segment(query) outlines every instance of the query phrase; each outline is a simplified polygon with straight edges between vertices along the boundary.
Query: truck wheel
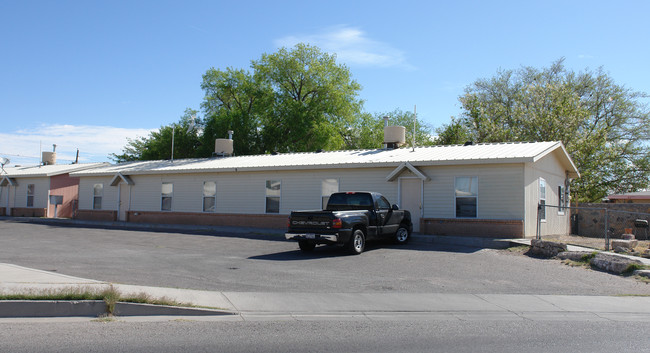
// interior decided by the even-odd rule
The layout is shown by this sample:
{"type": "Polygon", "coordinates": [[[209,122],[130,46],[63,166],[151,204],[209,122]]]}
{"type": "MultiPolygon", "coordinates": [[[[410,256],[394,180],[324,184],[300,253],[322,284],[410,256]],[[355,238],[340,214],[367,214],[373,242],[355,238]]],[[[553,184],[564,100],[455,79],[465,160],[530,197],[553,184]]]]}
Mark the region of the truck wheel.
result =
{"type": "Polygon", "coordinates": [[[360,254],[364,251],[365,245],[365,236],[364,232],[360,229],[356,229],[353,233],[347,245],[347,249],[350,254],[356,255],[360,254]]]}
{"type": "Polygon", "coordinates": [[[409,241],[410,235],[408,229],[402,225],[400,225],[394,236],[394,242],[397,244],[405,244],[409,241]]]}

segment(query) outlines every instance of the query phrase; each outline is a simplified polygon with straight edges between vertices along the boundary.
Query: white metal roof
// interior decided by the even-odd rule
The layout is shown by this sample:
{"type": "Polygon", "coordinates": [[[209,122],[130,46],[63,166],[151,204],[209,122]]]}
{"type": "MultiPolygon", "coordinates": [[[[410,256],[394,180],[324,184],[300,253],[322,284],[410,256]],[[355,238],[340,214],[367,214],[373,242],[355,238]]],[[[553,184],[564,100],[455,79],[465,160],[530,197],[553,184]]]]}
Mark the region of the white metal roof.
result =
{"type": "Polygon", "coordinates": [[[561,142],[538,142],[534,143],[504,143],[440,146],[393,149],[353,150],[278,154],[274,155],[255,155],[218,158],[187,159],[128,162],[75,172],[73,176],[113,175],[117,173],[124,175],[210,172],[221,172],[314,169],[378,167],[382,166],[395,167],[407,161],[413,166],[438,165],[473,164],[521,163],[535,162],[549,153],[557,153],[569,173],[577,176],[578,172],[561,142]]]}
{"type": "Polygon", "coordinates": [[[5,176],[10,178],[29,177],[47,177],[70,173],[98,167],[111,165],[107,163],[84,163],[82,164],[64,164],[44,165],[13,167],[4,167],[4,173],[0,176],[5,176]]]}

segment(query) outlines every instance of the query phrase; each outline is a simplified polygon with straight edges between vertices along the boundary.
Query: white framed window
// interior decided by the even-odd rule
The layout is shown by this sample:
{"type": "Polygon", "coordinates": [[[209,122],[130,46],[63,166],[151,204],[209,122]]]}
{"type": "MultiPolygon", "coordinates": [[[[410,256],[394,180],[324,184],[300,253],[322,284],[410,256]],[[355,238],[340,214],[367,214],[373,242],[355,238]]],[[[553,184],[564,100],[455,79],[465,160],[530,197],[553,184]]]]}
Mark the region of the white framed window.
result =
{"type": "Polygon", "coordinates": [[[161,192],[161,210],[164,211],[171,211],[172,209],[173,191],[173,183],[164,182],[162,183],[161,192]]]}
{"type": "Polygon", "coordinates": [[[546,204],[546,182],[544,178],[540,178],[539,181],[539,203],[541,207],[539,214],[540,220],[545,221],[546,219],[546,207],[544,207],[546,204]]]}
{"type": "Polygon", "coordinates": [[[212,181],[205,181],[203,184],[203,212],[216,212],[216,182],[212,181]]]}
{"type": "Polygon", "coordinates": [[[266,192],[265,203],[266,201],[265,212],[268,213],[279,213],[280,208],[281,192],[281,180],[266,180],[266,192]]]}
{"type": "Polygon", "coordinates": [[[325,210],[331,194],[339,191],[339,180],[337,179],[325,179],[323,180],[322,181],[322,192],[321,197],[322,205],[322,209],[325,210]]]}
{"type": "Polygon", "coordinates": [[[33,184],[28,184],[27,187],[27,194],[26,207],[34,207],[34,197],[35,185],[33,184]]]}
{"type": "Polygon", "coordinates": [[[564,215],[565,213],[565,207],[567,206],[566,201],[566,197],[565,188],[563,185],[559,185],[558,188],[558,207],[559,205],[558,211],[558,215],[564,215]]]}
{"type": "Polygon", "coordinates": [[[103,184],[99,183],[93,185],[93,209],[97,210],[102,209],[103,188],[103,184]]]}
{"type": "Polygon", "coordinates": [[[455,177],[455,198],[456,218],[477,218],[478,192],[478,177],[472,176],[474,177],[455,177]]]}

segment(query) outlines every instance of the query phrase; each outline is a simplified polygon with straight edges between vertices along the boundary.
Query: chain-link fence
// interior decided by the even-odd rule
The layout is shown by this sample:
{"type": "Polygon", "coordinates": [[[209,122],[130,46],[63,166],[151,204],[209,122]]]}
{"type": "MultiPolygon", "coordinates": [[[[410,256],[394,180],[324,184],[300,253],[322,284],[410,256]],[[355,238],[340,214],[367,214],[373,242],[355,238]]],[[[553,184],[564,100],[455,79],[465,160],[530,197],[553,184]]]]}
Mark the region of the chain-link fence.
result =
{"type": "MultiPolygon", "coordinates": [[[[588,204],[584,206],[559,206],[538,204],[536,239],[540,239],[560,241],[566,243],[610,251],[612,239],[621,239],[623,234],[633,234],[639,242],[639,247],[647,249],[650,244],[650,232],[648,226],[650,219],[650,204],[588,204]],[[555,209],[563,211],[570,215],[570,230],[568,234],[562,232],[545,230],[542,226],[542,214],[549,214],[548,209],[555,209]]],[[[559,228],[566,229],[566,226],[559,228]]]]}

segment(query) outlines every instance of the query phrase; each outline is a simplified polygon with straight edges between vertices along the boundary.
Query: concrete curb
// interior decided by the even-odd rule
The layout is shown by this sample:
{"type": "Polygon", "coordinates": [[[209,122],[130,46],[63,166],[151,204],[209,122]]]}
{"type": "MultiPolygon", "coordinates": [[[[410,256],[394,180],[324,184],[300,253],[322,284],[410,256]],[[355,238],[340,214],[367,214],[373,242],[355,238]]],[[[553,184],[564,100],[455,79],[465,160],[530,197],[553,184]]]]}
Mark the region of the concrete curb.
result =
{"type": "MultiPolygon", "coordinates": [[[[63,301],[53,301],[9,300],[7,301],[0,301],[0,318],[23,318],[46,317],[99,317],[108,314],[106,302],[99,300],[63,301]]],[[[119,316],[213,316],[236,315],[236,313],[226,311],[210,309],[181,307],[137,303],[119,302],[115,304],[114,315],[119,316]]]]}

